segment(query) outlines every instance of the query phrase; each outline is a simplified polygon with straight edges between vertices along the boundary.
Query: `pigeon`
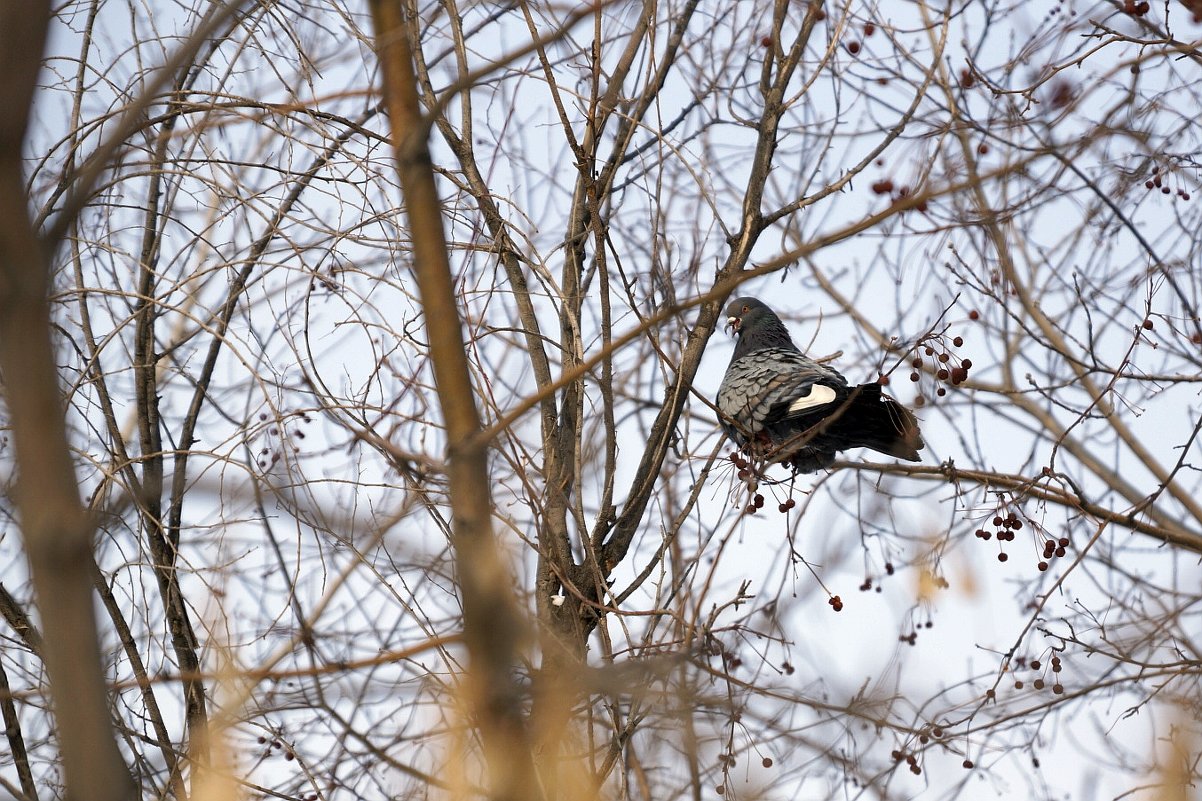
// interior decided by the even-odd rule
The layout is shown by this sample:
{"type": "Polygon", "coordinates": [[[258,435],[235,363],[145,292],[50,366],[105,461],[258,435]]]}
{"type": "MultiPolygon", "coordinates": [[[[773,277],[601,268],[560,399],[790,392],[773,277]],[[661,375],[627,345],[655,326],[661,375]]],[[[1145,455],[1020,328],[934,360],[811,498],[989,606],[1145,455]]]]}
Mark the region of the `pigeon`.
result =
{"type": "Polygon", "coordinates": [[[851,387],[842,374],[801,354],[781,320],[768,306],[752,296],[734,299],[724,311],[737,339],[733,355],[715,399],[723,427],[729,437],[753,457],[790,466],[794,473],[810,473],[832,465],[837,452],[863,446],[902,460],[921,461],[918,453],[924,446],[915,415],[884,393],[876,382],[851,387]]]}

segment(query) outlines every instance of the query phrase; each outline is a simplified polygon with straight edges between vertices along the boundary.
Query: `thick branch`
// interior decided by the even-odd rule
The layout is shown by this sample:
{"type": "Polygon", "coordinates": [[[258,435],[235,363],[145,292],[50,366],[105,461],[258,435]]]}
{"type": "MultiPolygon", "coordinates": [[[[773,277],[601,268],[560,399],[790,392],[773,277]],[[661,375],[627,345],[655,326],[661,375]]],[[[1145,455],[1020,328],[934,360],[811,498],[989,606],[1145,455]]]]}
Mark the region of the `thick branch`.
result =
{"type": "Polygon", "coordinates": [[[18,469],[17,500],[23,537],[43,625],[44,647],[42,652],[50,680],[69,799],[91,798],[112,801],[133,797],[134,784],[114,741],[95,622],[90,574],[92,526],[82,508],[68,444],[62,395],[59,390],[48,300],[49,264],[30,220],[23,179],[21,156],[29,110],[51,13],[48,4],[0,4],[0,73],[6,77],[0,89],[0,104],[6,111],[0,118],[0,363],[5,401],[11,419],[18,469]]]}
{"type": "Polygon", "coordinates": [[[491,525],[491,495],[487,467],[487,448],[478,436],[481,427],[469,369],[442,220],[442,205],[437,191],[418,93],[412,45],[406,35],[410,26],[399,0],[373,0],[371,7],[397,166],[413,245],[413,267],[421,298],[430,342],[430,357],[448,442],[448,484],[453,515],[452,538],[464,611],[464,635],[471,662],[465,686],[470,719],[477,725],[490,775],[491,798],[507,801],[527,801],[540,797],[521,707],[521,694],[513,679],[517,645],[525,633],[511,590],[512,581],[496,544],[491,525]]]}

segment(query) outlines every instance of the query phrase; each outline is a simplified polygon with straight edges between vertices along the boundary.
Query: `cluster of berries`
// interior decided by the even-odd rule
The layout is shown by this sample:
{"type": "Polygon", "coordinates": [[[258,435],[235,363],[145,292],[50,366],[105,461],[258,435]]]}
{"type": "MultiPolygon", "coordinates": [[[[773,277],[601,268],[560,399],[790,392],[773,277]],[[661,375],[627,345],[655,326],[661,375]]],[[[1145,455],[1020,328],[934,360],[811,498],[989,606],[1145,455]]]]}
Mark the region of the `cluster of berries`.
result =
{"type": "MultiPolygon", "coordinates": [[[[1023,522],[1015,512],[1011,511],[1005,518],[996,514],[992,521],[994,529],[992,532],[985,528],[979,528],[974,533],[977,538],[986,541],[996,536],[998,542],[1009,542],[1015,539],[1015,532],[1023,527],[1023,522]]],[[[1003,562],[1008,561],[1008,554],[1004,552],[998,553],[998,561],[1003,562]]]]}
{"type": "Polygon", "coordinates": [[[1048,570],[1049,566],[1049,560],[1055,557],[1064,557],[1066,553],[1066,549],[1070,542],[1067,537],[1062,537],[1057,540],[1048,539],[1044,542],[1043,553],[1043,561],[1038,562],[1038,569],[1042,572],[1048,570]]]}
{"type": "MultiPolygon", "coordinates": [[[[911,382],[919,382],[923,376],[921,372],[927,360],[931,360],[929,371],[937,381],[955,387],[967,381],[972,364],[971,359],[961,359],[949,351],[943,338],[939,338],[935,343],[941,346],[939,351],[931,344],[924,345],[921,352],[917,352],[911,363],[913,369],[909,376],[911,382]]],[[[955,336],[950,340],[952,347],[961,347],[964,343],[963,337],[955,336]]],[[[914,405],[920,407],[926,404],[926,398],[921,394],[915,398],[914,405]]],[[[936,396],[943,397],[947,394],[947,386],[939,386],[936,390],[936,396]]]]}
{"type": "MultiPolygon", "coordinates": [[[[887,177],[874,182],[869,187],[874,194],[889,196],[892,202],[899,203],[910,196],[912,189],[906,185],[896,186],[892,180],[887,177]]],[[[928,208],[927,200],[921,200],[912,207],[919,212],[926,212],[928,208]]]]}
{"type": "Polygon", "coordinates": [[[895,749],[890,753],[895,762],[900,762],[904,759],[909,766],[909,771],[915,775],[921,775],[922,769],[915,754],[895,749]]]}
{"type": "MultiPolygon", "coordinates": [[[[305,439],[306,434],[302,427],[313,422],[313,418],[306,412],[286,412],[281,416],[277,416],[277,422],[265,431],[267,444],[259,450],[255,458],[259,468],[265,471],[276,465],[284,454],[286,440],[291,439],[291,451],[297,454],[300,450],[300,441],[305,439]],[[287,426],[287,422],[292,424],[291,430],[287,426]]],[[[265,424],[270,420],[268,413],[264,412],[258,415],[259,422],[265,424]]]]}
{"type": "MultiPolygon", "coordinates": [[[[1059,655],[1052,655],[1050,662],[1050,668],[1055,677],[1051,688],[1054,694],[1064,694],[1064,688],[1060,682],[1058,674],[1064,669],[1059,655]]],[[[1047,685],[1042,673],[1042,674],[1031,682],[1034,690],[1043,690],[1047,685]]],[[[1030,669],[1034,671],[1042,671],[1043,666],[1040,660],[1032,660],[1029,665],[1030,669]]],[[[1014,683],[1015,689],[1020,690],[1025,688],[1024,680],[1018,679],[1014,683]]]]}
{"type": "MultiPolygon", "coordinates": [[[[1164,177],[1165,173],[1161,173],[1159,166],[1154,166],[1152,170],[1152,178],[1145,181],[1145,188],[1149,190],[1159,189],[1162,194],[1167,195],[1174,193],[1172,188],[1164,184],[1164,177]]],[[[1177,197],[1184,201],[1189,201],[1191,197],[1190,193],[1182,188],[1177,188],[1176,193],[1177,197]]]]}

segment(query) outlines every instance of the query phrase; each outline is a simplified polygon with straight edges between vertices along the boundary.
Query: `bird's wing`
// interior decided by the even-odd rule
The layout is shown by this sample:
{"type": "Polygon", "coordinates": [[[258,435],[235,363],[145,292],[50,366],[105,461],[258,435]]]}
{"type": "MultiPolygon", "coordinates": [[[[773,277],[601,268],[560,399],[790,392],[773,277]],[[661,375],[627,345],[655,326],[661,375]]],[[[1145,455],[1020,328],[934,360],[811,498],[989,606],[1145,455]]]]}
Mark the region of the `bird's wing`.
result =
{"type": "Polygon", "coordinates": [[[718,392],[717,405],[724,416],[723,426],[735,441],[743,441],[762,430],[769,424],[796,417],[811,417],[825,408],[834,408],[846,394],[846,380],[837,371],[819,364],[794,350],[772,348],[755,351],[731,362],[718,392]]]}

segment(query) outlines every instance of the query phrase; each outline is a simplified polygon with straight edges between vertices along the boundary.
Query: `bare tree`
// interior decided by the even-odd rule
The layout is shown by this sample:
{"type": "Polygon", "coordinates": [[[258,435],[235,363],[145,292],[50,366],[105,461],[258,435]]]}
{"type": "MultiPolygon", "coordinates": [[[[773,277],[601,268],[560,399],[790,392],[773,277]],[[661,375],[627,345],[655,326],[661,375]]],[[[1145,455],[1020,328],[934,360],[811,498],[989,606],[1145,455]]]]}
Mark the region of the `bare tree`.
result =
{"type": "Polygon", "coordinates": [[[1199,781],[1202,494],[1196,468],[1202,352],[1197,194],[1199,26],[1192,6],[1118,2],[904,4],[682,0],[583,4],[373,1],[365,7],[336,3],[115,6],[92,1],[47,10],[48,35],[11,2],[1,7],[10,116],[0,127],[8,213],[0,227],[0,331],[6,483],[0,691],[8,744],[0,779],[15,798],[76,796],[103,769],[111,796],[214,796],[333,797],[658,798],[748,797],[963,798],[1009,795],[1188,799],[1199,781]],[[784,316],[800,345],[859,382],[877,380],[918,413],[927,443],[923,464],[880,463],[861,450],[814,476],[752,463],[723,438],[711,399],[729,354],[720,310],[731,293],[758,295],[784,316]]]}

